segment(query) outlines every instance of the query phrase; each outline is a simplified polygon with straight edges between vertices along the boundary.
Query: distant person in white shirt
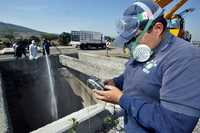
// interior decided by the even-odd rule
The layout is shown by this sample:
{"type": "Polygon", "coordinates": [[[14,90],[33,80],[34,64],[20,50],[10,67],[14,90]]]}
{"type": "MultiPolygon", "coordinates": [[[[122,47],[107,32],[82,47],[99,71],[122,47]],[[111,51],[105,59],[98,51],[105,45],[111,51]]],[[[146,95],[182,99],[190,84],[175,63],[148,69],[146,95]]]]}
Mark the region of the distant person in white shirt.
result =
{"type": "Polygon", "coordinates": [[[37,47],[34,40],[32,40],[31,44],[29,46],[29,58],[30,60],[37,59],[38,58],[37,54],[38,52],[37,51],[37,47]]]}
{"type": "Polygon", "coordinates": [[[14,50],[14,55],[16,58],[16,52],[17,46],[18,48],[17,42],[14,42],[12,46],[12,47],[14,50]]]}
{"type": "Polygon", "coordinates": [[[107,55],[105,56],[109,57],[109,55],[108,51],[111,50],[110,46],[111,48],[111,43],[108,39],[106,42],[106,47],[107,55]]]}

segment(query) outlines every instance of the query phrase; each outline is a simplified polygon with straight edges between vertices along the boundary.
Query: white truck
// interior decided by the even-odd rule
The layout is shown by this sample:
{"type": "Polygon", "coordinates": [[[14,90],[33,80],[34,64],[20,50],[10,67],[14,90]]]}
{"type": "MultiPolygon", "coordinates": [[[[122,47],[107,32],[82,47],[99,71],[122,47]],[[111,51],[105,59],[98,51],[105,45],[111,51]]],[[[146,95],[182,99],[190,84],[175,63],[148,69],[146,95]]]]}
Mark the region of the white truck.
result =
{"type": "Polygon", "coordinates": [[[79,41],[80,43],[80,49],[87,49],[94,48],[99,49],[97,48],[105,49],[106,47],[106,45],[103,34],[99,32],[87,31],[71,31],[71,40],[74,41],[79,41]]]}

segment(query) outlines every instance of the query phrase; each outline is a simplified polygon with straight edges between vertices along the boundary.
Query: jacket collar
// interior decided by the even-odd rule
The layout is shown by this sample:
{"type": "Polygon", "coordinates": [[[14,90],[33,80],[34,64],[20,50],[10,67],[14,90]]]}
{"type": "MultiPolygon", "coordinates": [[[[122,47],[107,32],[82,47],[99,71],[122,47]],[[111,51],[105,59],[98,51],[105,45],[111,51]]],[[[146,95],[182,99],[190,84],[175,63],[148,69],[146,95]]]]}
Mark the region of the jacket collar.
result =
{"type": "Polygon", "coordinates": [[[167,31],[166,31],[163,36],[163,38],[157,47],[154,49],[153,50],[155,54],[159,52],[162,52],[166,50],[173,42],[173,35],[172,35],[167,31]]]}

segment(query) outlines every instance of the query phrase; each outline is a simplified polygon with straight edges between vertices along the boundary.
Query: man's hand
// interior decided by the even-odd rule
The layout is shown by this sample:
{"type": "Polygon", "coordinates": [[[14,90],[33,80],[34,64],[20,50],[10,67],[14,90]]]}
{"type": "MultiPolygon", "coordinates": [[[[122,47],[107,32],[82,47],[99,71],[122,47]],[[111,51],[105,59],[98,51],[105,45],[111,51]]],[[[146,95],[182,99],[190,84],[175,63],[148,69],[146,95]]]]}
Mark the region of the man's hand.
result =
{"type": "Polygon", "coordinates": [[[104,83],[103,81],[104,85],[110,85],[115,86],[115,84],[113,80],[111,79],[107,79],[109,80],[105,80],[104,83]]]}
{"type": "Polygon", "coordinates": [[[110,85],[106,85],[105,88],[106,91],[104,91],[94,90],[94,94],[96,98],[103,101],[112,103],[117,104],[118,104],[120,99],[123,94],[122,91],[120,91],[117,87],[110,85]]]}

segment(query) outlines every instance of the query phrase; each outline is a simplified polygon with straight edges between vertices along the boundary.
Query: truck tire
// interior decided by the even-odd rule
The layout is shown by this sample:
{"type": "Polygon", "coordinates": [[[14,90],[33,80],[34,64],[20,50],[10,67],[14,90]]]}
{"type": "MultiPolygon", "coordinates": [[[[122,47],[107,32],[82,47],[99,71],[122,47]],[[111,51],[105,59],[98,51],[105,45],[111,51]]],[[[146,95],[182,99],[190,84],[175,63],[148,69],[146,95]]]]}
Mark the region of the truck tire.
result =
{"type": "Polygon", "coordinates": [[[106,44],[104,42],[102,45],[102,49],[106,49],[106,44]]]}
{"type": "Polygon", "coordinates": [[[88,49],[88,45],[86,44],[84,44],[83,47],[84,51],[86,49],[88,49]]]}
{"type": "Polygon", "coordinates": [[[82,43],[80,46],[81,51],[82,50],[84,50],[84,45],[82,43]]]}

